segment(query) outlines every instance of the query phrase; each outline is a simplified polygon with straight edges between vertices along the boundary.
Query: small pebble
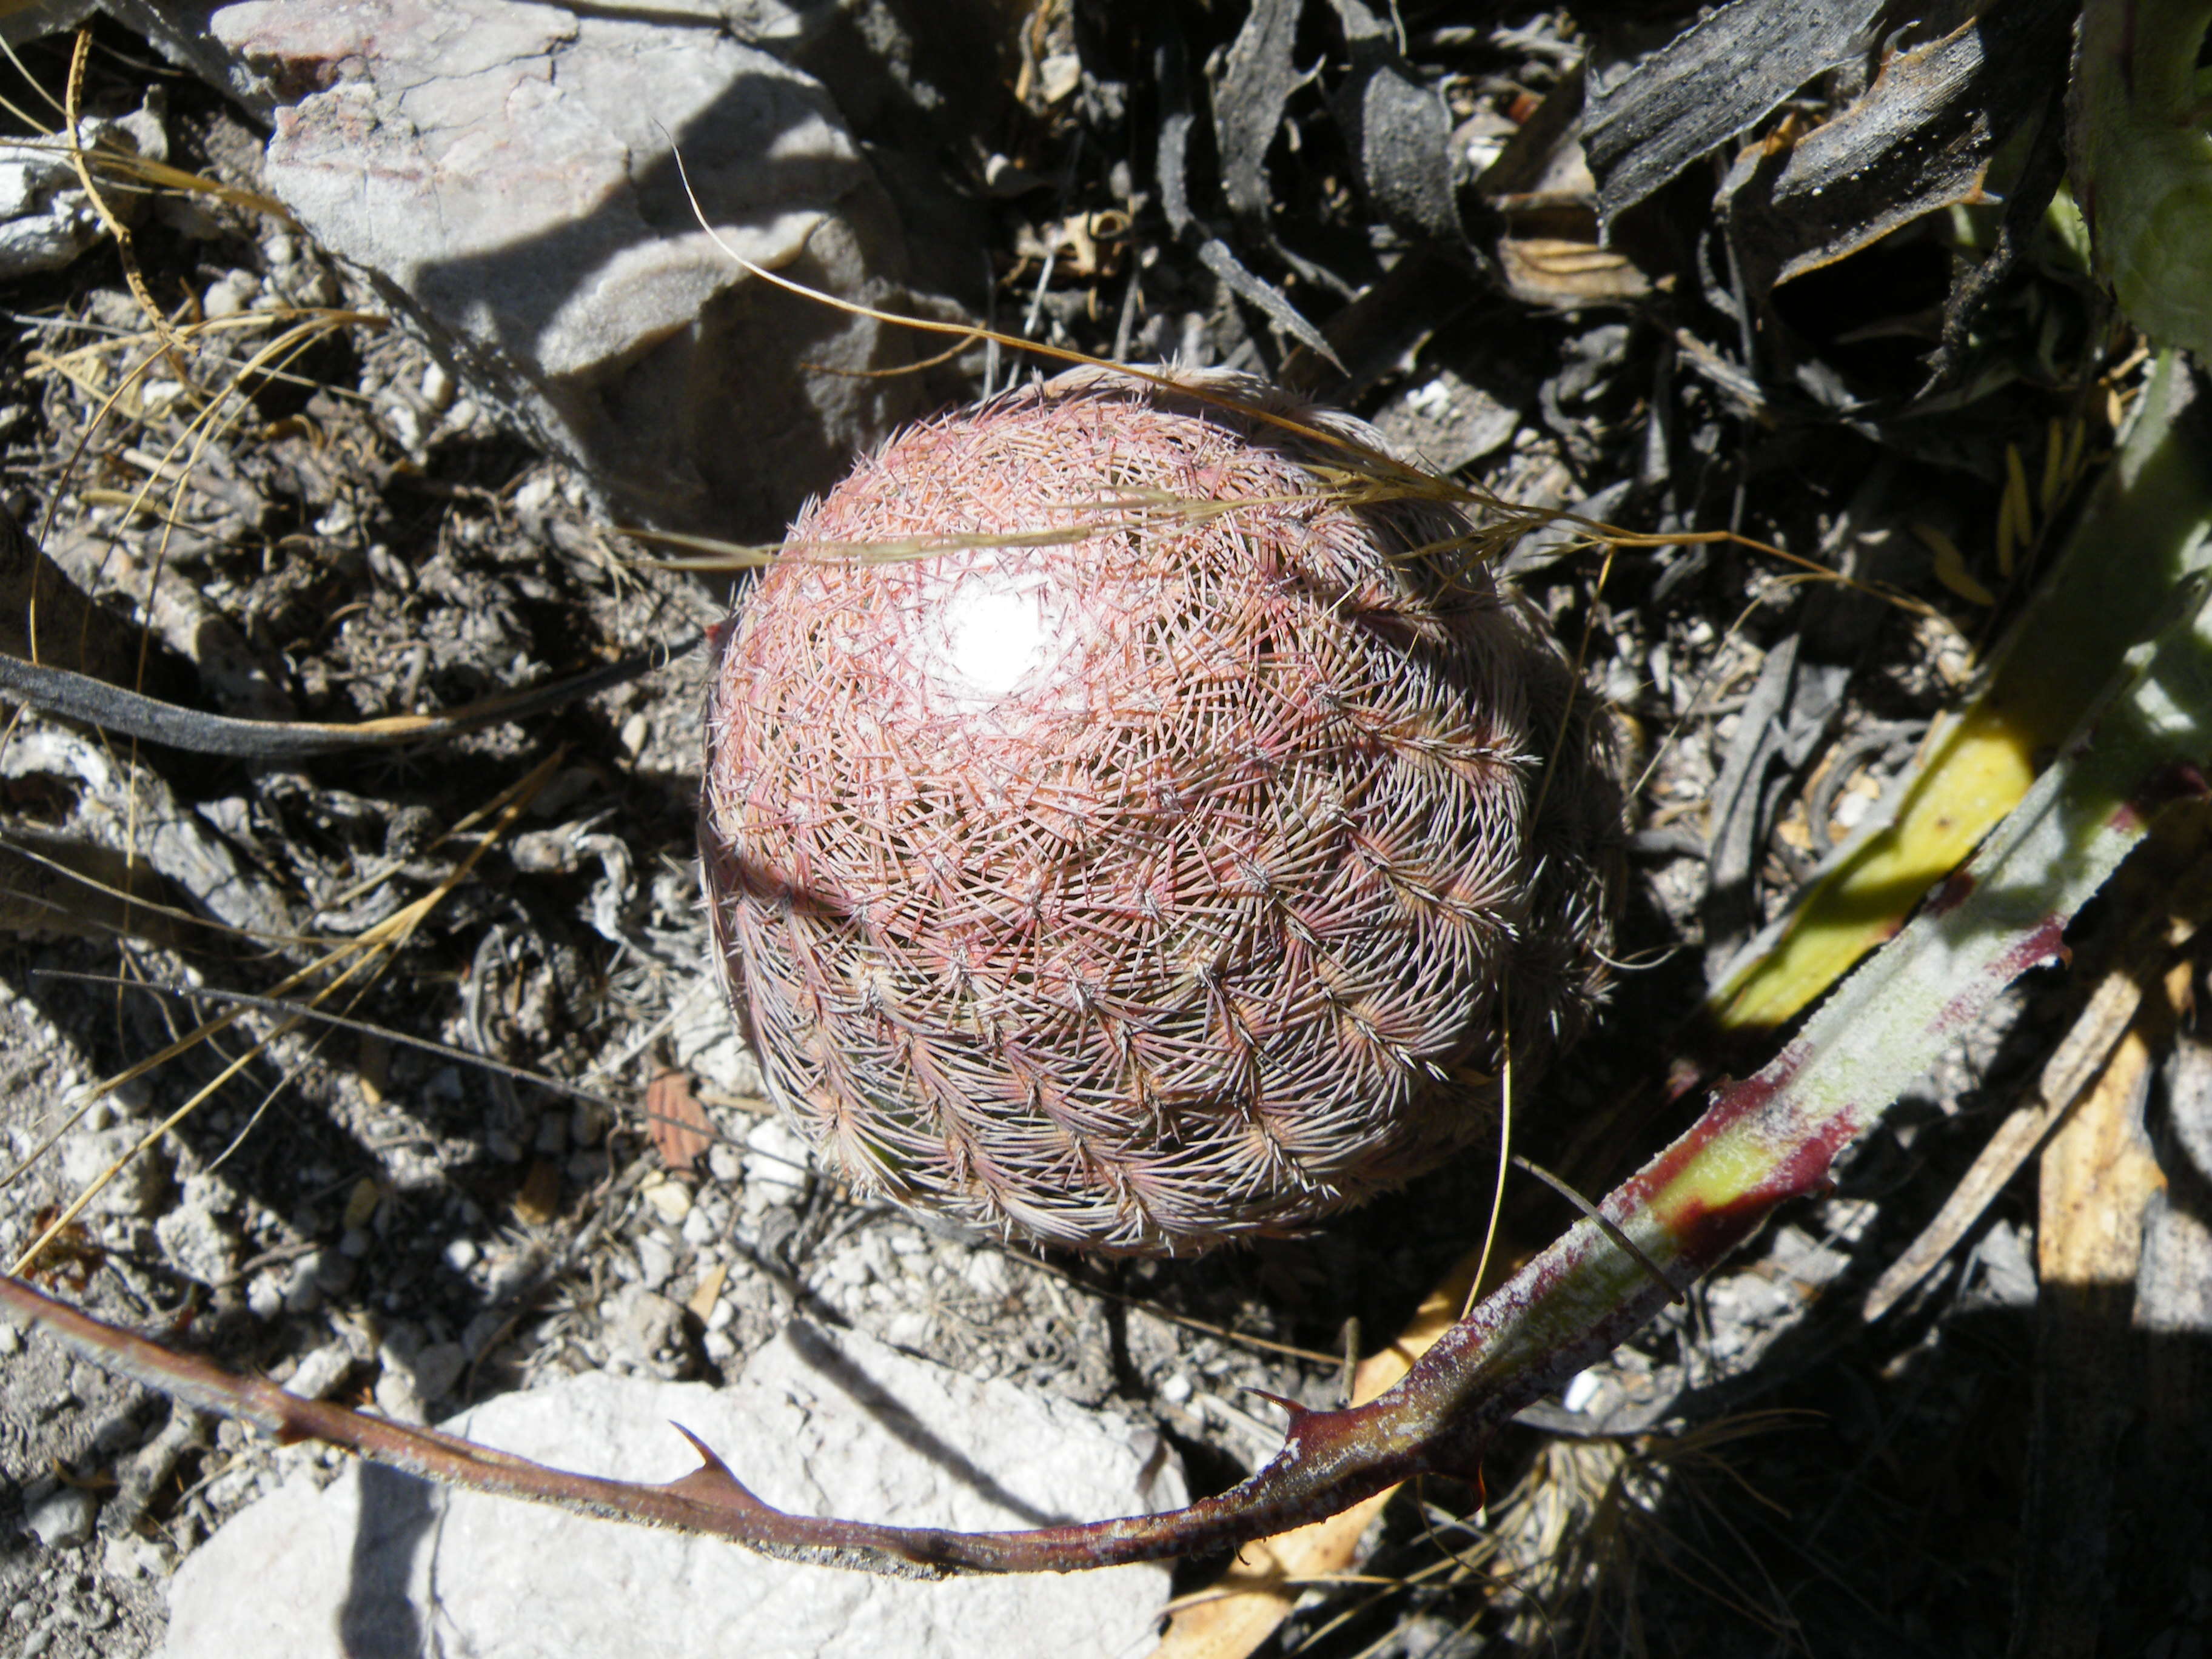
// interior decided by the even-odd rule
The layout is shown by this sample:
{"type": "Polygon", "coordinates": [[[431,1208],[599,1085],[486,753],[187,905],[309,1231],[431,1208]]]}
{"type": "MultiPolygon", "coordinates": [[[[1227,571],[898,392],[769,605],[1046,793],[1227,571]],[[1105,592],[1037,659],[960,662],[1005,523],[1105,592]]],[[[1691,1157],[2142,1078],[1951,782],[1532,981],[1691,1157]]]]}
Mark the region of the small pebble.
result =
{"type": "Polygon", "coordinates": [[[404,562],[394,557],[388,544],[380,542],[372,544],[368,550],[367,558],[372,574],[386,586],[404,592],[413,587],[412,572],[404,562]]]}
{"type": "Polygon", "coordinates": [[[465,1238],[453,1240],[446,1248],[443,1253],[445,1261],[455,1273],[465,1273],[474,1266],[479,1258],[480,1252],[475,1242],[465,1238]]]}
{"type": "Polygon", "coordinates": [[[451,405],[455,392],[453,379],[442,365],[434,362],[424,368],[420,385],[420,392],[424,404],[434,412],[442,412],[451,405]]]}
{"type": "Polygon", "coordinates": [[[120,1216],[150,1216],[161,1207],[168,1184],[166,1156],[158,1144],[136,1153],[139,1133],[127,1126],[97,1132],[76,1131],[62,1142],[62,1175],[65,1184],[80,1192],[106,1175],[112,1164],[122,1165],[94,1203],[99,1213],[120,1216]]]}
{"type": "Polygon", "coordinates": [[[727,1142],[718,1141],[710,1147],[708,1153],[708,1170],[716,1182],[726,1186],[735,1185],[741,1178],[743,1172],[742,1155],[736,1146],[727,1142]]]}
{"type": "Polygon", "coordinates": [[[662,1219],[672,1224],[680,1225],[691,1212],[693,1202],[690,1190],[679,1182],[668,1182],[645,1190],[643,1195],[647,1202],[662,1219]]]}
{"type": "Polygon", "coordinates": [[[808,1151],[805,1141],[780,1118],[768,1117],[753,1125],[743,1135],[747,1149],[742,1158],[746,1203],[750,1205],[770,1203],[799,1192],[806,1183],[808,1151]]]}
{"type": "Polygon", "coordinates": [[[963,1270],[963,1276],[972,1289],[983,1297],[994,1297],[1005,1294],[1011,1286],[1006,1269],[1001,1258],[988,1251],[979,1251],[969,1258],[963,1270]]]}
{"type": "Polygon", "coordinates": [[[316,1349],[305,1357],[284,1386],[285,1391],[300,1399],[319,1400],[326,1398],[343,1382],[354,1364],[352,1356],[342,1345],[331,1342],[316,1349]]]}
{"type": "Polygon", "coordinates": [[[374,1387],[374,1399],[380,1413],[397,1421],[419,1424],[428,1421],[428,1405],[422,1399],[410,1377],[403,1371],[387,1369],[380,1376],[374,1387]]]}
{"type": "Polygon", "coordinates": [[[188,1189],[185,1201],[153,1224],[159,1250],[174,1267],[195,1280],[210,1285],[228,1277],[234,1270],[237,1258],[236,1237],[204,1202],[195,1202],[188,1189]]]}
{"type": "Polygon", "coordinates": [[[422,437],[421,418],[410,405],[395,403],[380,409],[377,414],[386,431],[402,450],[412,452],[422,447],[422,437]]]}
{"type": "Polygon", "coordinates": [[[150,1540],[132,1535],[109,1537],[103,1548],[102,1568],[110,1577],[127,1581],[139,1577],[161,1578],[167,1575],[167,1561],[160,1546],[150,1540]]]}
{"type": "Polygon", "coordinates": [[[83,1544],[92,1536],[98,1505],[92,1493],[78,1487],[62,1486],[29,1510],[25,1517],[25,1527],[47,1548],[70,1547],[83,1544]]]}
{"type": "Polygon", "coordinates": [[[210,320],[216,320],[236,315],[244,310],[259,289],[259,283],[252,274],[242,270],[233,270],[210,285],[203,297],[203,313],[210,320]]]}
{"type": "Polygon", "coordinates": [[[558,493],[558,482],[550,469],[538,471],[516,490],[512,499],[514,509],[518,515],[526,519],[542,516],[553,504],[558,493]]]}
{"type": "Polygon", "coordinates": [[[459,1345],[464,1352],[474,1358],[480,1358],[489,1350],[507,1324],[508,1316],[494,1308],[488,1308],[473,1316],[463,1334],[459,1345]]]}
{"type": "Polygon", "coordinates": [[[284,1283],[282,1304],[286,1311],[295,1314],[312,1312],[319,1305],[322,1298],[321,1273],[323,1251],[316,1250],[299,1258],[293,1265],[284,1283]]]}
{"type": "Polygon", "coordinates": [[[417,1395],[426,1403],[434,1402],[448,1394],[459,1381],[466,1363],[466,1354],[459,1344],[441,1343],[426,1346],[411,1364],[412,1377],[417,1395]]]}
{"type": "Polygon", "coordinates": [[[674,1271],[675,1255],[670,1246],[660,1239],[649,1236],[638,1240],[636,1247],[640,1268],[640,1281],[647,1290],[658,1291],[665,1285],[674,1271]]]}
{"type": "Polygon", "coordinates": [[[285,1295],[283,1282],[274,1271],[265,1271],[254,1276],[247,1287],[246,1300],[249,1310],[257,1319],[266,1321],[275,1318],[284,1309],[285,1295]]]}
{"type": "Polygon", "coordinates": [[[916,1310],[911,1310],[893,1315],[884,1328],[884,1340],[895,1346],[919,1351],[927,1344],[930,1332],[930,1320],[927,1313],[916,1310]]]}
{"type": "Polygon", "coordinates": [[[1159,1392],[1162,1398],[1170,1404],[1182,1405],[1188,1402],[1194,1394],[1194,1386],[1188,1376],[1181,1372],[1176,1372],[1168,1376],[1160,1386],[1159,1392]]]}
{"type": "Polygon", "coordinates": [[[206,1487],[204,1495],[210,1507],[219,1511],[236,1507],[252,1496],[258,1485],[259,1471],[253,1467],[242,1465],[229,1469],[215,1478],[206,1487]]]}

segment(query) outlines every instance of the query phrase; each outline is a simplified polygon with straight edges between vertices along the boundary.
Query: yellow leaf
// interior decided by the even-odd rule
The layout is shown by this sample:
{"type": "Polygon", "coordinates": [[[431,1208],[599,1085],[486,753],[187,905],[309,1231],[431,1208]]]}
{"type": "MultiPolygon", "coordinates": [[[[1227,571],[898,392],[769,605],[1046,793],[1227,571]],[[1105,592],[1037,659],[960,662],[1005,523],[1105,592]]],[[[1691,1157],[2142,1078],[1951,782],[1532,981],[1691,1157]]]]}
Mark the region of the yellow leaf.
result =
{"type": "Polygon", "coordinates": [[[2170,353],[2159,362],[2136,422],[2114,465],[2100,483],[2063,555],[2002,649],[1984,693],[1930,744],[1890,824],[1869,834],[1808,890],[1771,945],[1716,988],[1706,1006],[1723,1030],[1746,1033],[1779,1026],[1824,993],[1866,952],[1893,934],[1932,885],[1948,875],[2023,794],[2043,764],[2085,715],[2105,685],[2109,665],[2158,624],[2179,582],[2204,561],[2199,540],[2212,526],[2212,444],[2206,441],[2203,409],[2191,409],[2191,377],[2170,353]]]}
{"type": "MultiPolygon", "coordinates": [[[[1947,535],[1932,526],[1917,522],[1911,526],[1916,536],[1935,553],[1934,573],[1943,586],[1960,597],[1984,608],[1994,606],[1996,596],[1971,574],[1959,549],[1947,535]]],[[[2005,555],[2009,523],[2008,515],[2001,509],[1998,535],[2001,557],[2009,563],[2005,555]]]]}

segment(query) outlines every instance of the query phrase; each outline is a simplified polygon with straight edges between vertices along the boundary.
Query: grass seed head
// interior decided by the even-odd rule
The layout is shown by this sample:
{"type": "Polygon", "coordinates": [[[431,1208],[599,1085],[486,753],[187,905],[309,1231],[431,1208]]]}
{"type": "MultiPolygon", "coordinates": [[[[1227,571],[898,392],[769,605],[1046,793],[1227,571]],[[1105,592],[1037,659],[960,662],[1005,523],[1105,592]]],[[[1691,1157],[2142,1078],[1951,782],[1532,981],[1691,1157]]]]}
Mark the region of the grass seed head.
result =
{"type": "Polygon", "coordinates": [[[1517,1079],[1581,1031],[1597,998],[1617,880],[1620,797],[1609,732],[1529,611],[1484,572],[1457,511],[1426,499],[1360,500],[1356,455],[1267,423],[1263,408],[1379,450],[1374,433],[1346,417],[1295,409],[1249,381],[1192,377],[1243,409],[1080,372],[905,432],[805,514],[729,625],[712,682],[701,842],[718,960],[778,1104],[858,1190],[1044,1242],[1121,1252],[1196,1251],[1236,1237],[1291,1232],[1430,1168],[1492,1124],[1505,1019],[1517,1079]]]}

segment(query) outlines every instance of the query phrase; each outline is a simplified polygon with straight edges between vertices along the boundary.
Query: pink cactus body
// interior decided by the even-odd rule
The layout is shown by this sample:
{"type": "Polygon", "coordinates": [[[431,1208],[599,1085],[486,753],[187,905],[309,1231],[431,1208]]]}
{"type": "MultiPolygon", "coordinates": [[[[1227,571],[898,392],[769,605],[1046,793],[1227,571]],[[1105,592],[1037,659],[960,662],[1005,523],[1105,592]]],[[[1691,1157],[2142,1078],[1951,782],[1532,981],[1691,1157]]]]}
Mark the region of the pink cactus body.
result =
{"type": "MultiPolygon", "coordinates": [[[[1502,992],[1510,999],[1517,1075],[1583,1025],[1600,987],[1620,811],[1603,724],[1569,708],[1569,674],[1535,625],[1454,542],[1468,526],[1432,504],[1351,505],[1316,473],[1347,455],[1193,398],[1086,374],[1018,392],[903,433],[805,514],[731,623],[712,683],[701,841],[718,959],[775,1100],[832,1168],[860,1191],[1045,1242],[1127,1253],[1196,1250],[1233,1237],[1291,1232],[1431,1166],[1493,1123],[1502,992]],[[1539,779],[1564,717],[1569,740],[1546,786],[1539,779]]],[[[1273,404],[1374,447],[1370,429],[1273,404]]],[[[1201,383],[1264,400],[1255,382],[1201,383]]]]}

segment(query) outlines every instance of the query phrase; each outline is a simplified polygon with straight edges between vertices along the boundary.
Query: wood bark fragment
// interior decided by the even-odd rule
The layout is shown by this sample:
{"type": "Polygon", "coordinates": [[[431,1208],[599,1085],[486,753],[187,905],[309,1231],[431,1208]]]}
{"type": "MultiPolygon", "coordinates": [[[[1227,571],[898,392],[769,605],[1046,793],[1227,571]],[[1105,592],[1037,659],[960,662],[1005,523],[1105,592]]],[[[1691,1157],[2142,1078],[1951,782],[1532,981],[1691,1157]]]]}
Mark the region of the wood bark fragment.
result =
{"type": "Polygon", "coordinates": [[[2045,1147],[2041,1164],[2039,1218],[2035,1419],[2030,1447],[2029,1498],[2016,1580],[2013,1659],[2074,1659],[2096,1654],[2124,1567],[2112,1554],[2116,1460],[2142,1395],[2142,1358],[2130,1331],[2148,1207],[2166,1183],[2146,1133],[2144,1113],[2156,1050],[2170,1022],[2162,999],[2130,1028],[2098,1082],[2045,1147]]]}
{"type": "Polygon", "coordinates": [[[1386,221],[1408,237],[1426,238],[1448,249],[1466,250],[1466,235],[1457,211],[1450,156],[1452,119],[1439,92],[1418,76],[1400,52],[1395,15],[1379,12],[1361,0],[1334,0],[1353,68],[1335,99],[1339,124],[1358,165],[1369,200],[1386,221]]]}
{"type": "Polygon", "coordinates": [[[1224,194],[1241,230],[1254,235],[1266,235],[1272,204],[1265,160],[1281,124],[1284,111],[1299,81],[1292,58],[1300,0],[1257,0],[1224,59],[1213,95],[1213,119],[1224,194]]]}
{"type": "Polygon", "coordinates": [[[1722,200],[1756,292],[1832,264],[1926,213],[1953,204],[1990,200],[1989,173],[2002,146],[2017,133],[2034,128],[2060,81],[2075,7],[2063,0],[2030,0],[1987,9],[1936,41],[1890,58],[1864,97],[1796,143],[1778,142],[1745,151],[1723,188],[1722,200]]]}
{"type": "Polygon", "coordinates": [[[2212,1642],[2212,1047],[2193,1030],[2182,1030],[2163,1073],[2163,1109],[2152,1136],[2168,1184],[2153,1198],[2145,1213],[2130,1340],[2141,1364],[2137,1412],[2116,1470],[2112,1553],[2124,1589],[2105,1633],[2106,1651],[2124,1655],[2203,1652],[2212,1642]]]}
{"type": "Polygon", "coordinates": [[[2038,1078],[2037,1085],[2005,1118],[1931,1222],[1869,1291],[1862,1304],[1862,1316],[1869,1323],[1880,1319],[1929,1274],[1970,1233],[2000,1193],[2093,1083],[2141,1006],[2144,985],[2168,950],[2191,939],[2212,902],[2212,863],[2199,858],[2172,885],[2169,897],[2140,921],[2038,1078]]]}
{"type": "Polygon", "coordinates": [[[1759,120],[1804,83],[1853,55],[1881,9],[1866,0],[1735,0],[1705,17],[1627,71],[1601,75],[1594,87],[1583,132],[1607,223],[1704,155],[1759,120]]]}

